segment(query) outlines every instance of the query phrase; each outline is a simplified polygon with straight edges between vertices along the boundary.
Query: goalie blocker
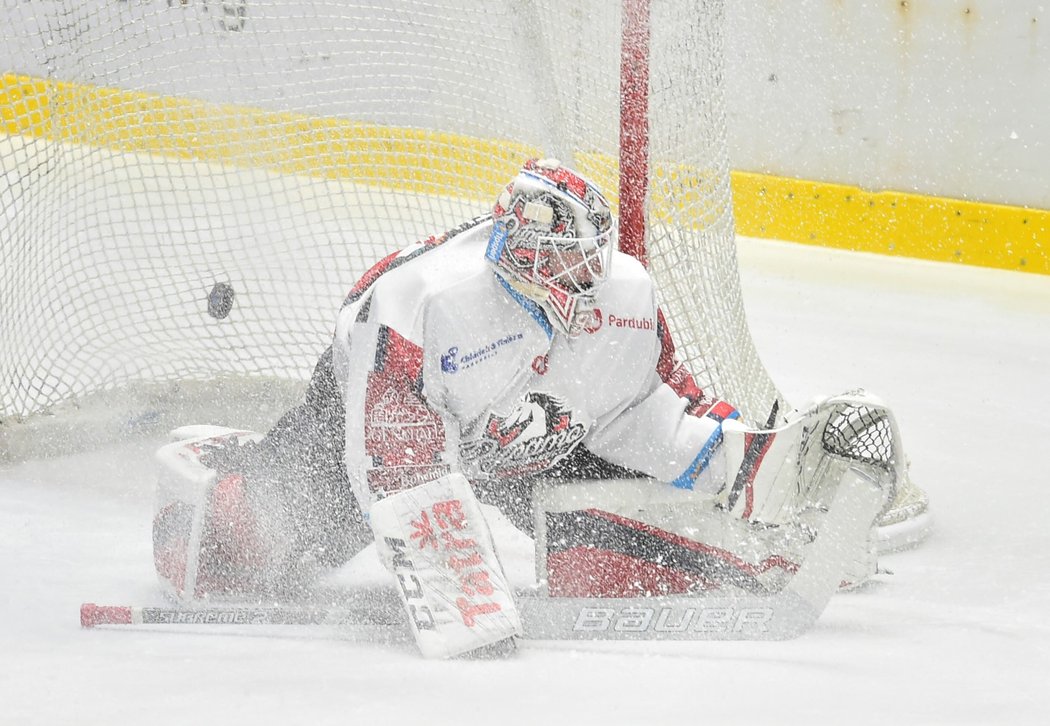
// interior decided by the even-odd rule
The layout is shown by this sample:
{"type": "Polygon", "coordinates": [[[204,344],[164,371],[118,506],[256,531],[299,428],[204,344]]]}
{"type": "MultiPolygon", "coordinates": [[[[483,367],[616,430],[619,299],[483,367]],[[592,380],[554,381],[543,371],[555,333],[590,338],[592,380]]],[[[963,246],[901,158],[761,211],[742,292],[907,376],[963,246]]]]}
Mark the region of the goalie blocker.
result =
{"type": "Polygon", "coordinates": [[[396,578],[399,597],[408,614],[417,644],[425,658],[443,658],[479,651],[501,643],[513,644],[512,637],[521,635],[522,627],[510,588],[497,557],[491,534],[479,504],[467,480],[460,474],[450,474],[407,490],[390,495],[374,503],[370,510],[370,520],[381,562],[396,578]]]}

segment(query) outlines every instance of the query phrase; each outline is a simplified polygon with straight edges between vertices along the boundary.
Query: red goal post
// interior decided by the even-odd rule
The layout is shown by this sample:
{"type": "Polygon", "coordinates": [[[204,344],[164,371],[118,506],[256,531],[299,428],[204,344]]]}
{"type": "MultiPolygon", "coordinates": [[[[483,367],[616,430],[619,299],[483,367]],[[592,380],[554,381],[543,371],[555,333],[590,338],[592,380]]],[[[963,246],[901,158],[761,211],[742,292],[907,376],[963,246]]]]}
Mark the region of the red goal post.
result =
{"type": "Polygon", "coordinates": [[[297,395],[329,338],[337,306],[356,277],[387,252],[487,211],[496,191],[528,156],[556,156],[596,181],[610,196],[621,218],[622,247],[649,263],[680,352],[703,386],[732,402],[752,421],[765,422],[779,396],[755,351],[742,306],[729,185],[724,76],[724,0],[577,0],[371,0],[259,0],[114,3],[107,0],[57,0],[47,3],[6,3],[0,10],[0,237],[0,381],[0,457],[49,445],[66,448],[136,430],[157,430],[194,420],[264,427],[297,395]]]}

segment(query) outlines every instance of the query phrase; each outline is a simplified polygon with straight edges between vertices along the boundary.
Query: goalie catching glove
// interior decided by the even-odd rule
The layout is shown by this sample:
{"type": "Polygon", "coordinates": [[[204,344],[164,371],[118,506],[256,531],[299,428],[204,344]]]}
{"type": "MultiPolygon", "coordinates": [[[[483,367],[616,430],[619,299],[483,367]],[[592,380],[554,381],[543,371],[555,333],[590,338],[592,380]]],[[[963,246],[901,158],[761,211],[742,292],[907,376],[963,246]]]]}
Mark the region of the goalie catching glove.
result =
{"type": "MultiPolygon", "coordinates": [[[[750,522],[817,530],[840,481],[849,469],[861,472],[879,488],[884,498],[880,517],[892,503],[905,476],[900,434],[893,413],[879,399],[861,390],[815,402],[810,408],[791,414],[788,425],[768,431],[751,430],[735,421],[723,423],[723,447],[730,476],[715,502],[719,508],[750,522]]],[[[844,587],[860,585],[876,573],[879,517],[867,525],[870,531],[864,549],[855,553],[841,580],[844,587]]]]}
{"type": "Polygon", "coordinates": [[[791,414],[788,425],[773,430],[752,430],[734,420],[723,422],[723,453],[730,476],[716,500],[719,507],[750,521],[778,524],[794,521],[807,510],[825,507],[829,487],[837,483],[848,467],[859,468],[876,481],[885,494],[887,504],[892,500],[903,475],[903,459],[900,449],[900,435],[892,412],[874,396],[857,391],[819,401],[808,409],[791,414]]]}

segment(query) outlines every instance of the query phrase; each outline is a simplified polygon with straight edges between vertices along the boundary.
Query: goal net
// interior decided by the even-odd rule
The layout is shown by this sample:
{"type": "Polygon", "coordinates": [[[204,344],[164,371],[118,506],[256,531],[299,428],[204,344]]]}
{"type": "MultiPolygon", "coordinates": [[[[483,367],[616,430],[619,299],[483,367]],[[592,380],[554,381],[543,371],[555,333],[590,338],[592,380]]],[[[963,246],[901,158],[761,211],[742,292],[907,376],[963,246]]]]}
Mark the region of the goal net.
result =
{"type": "Polygon", "coordinates": [[[726,142],[722,0],[509,0],[36,0],[1,0],[0,16],[0,434],[12,448],[20,430],[58,445],[63,436],[39,433],[68,409],[92,416],[90,430],[124,431],[192,422],[191,404],[211,404],[210,422],[246,425],[245,416],[275,416],[298,393],[330,338],[337,309],[355,279],[386,253],[488,211],[498,191],[528,157],[557,157],[599,183],[621,215],[621,246],[648,262],[680,354],[704,388],[736,404],[749,421],[766,422],[778,395],[756,355],[744,315],[736,261],[726,142]]]}

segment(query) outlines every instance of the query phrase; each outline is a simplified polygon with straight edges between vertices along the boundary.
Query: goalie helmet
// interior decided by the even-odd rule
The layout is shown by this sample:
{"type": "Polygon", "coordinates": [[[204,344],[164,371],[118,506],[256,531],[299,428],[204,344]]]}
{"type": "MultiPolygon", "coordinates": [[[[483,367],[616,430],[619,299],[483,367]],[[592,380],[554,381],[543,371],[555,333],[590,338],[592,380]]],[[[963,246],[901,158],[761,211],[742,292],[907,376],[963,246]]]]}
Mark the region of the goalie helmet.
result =
{"type": "Polygon", "coordinates": [[[497,270],[516,290],[540,305],[554,328],[571,336],[577,335],[590,322],[598,289],[607,278],[616,241],[616,227],[608,202],[593,184],[553,160],[530,160],[500,194],[492,213],[494,223],[486,254],[497,270]]]}

